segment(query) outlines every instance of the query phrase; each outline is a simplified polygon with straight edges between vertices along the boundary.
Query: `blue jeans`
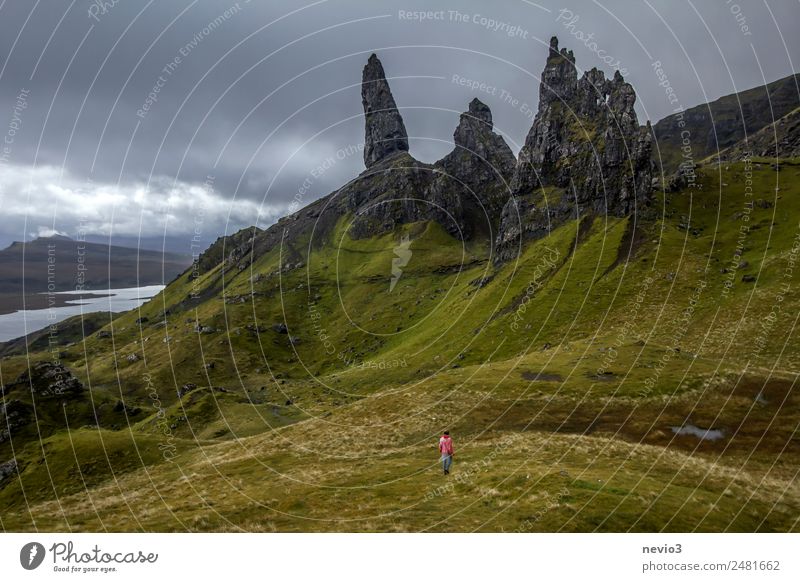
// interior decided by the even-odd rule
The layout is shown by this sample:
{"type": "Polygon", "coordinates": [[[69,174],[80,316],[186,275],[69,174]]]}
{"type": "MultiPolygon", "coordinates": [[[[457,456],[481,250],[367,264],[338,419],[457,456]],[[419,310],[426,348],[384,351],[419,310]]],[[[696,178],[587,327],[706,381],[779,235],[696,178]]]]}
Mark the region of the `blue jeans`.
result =
{"type": "Polygon", "coordinates": [[[452,455],[444,454],[443,454],[441,458],[444,472],[445,471],[449,471],[450,467],[452,463],[452,455]]]}

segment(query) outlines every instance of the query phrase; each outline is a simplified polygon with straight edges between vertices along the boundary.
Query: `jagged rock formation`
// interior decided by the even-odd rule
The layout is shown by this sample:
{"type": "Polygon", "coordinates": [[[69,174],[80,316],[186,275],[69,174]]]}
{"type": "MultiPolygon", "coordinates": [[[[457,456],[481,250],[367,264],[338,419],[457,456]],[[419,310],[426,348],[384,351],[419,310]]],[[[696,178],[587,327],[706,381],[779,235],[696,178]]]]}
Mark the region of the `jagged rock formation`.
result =
{"type": "Polygon", "coordinates": [[[366,122],[365,162],[368,170],[339,193],[346,203],[346,209],[358,216],[351,229],[355,237],[366,237],[391,230],[398,224],[434,219],[455,237],[470,238],[481,232],[490,233],[496,227],[501,209],[509,196],[509,184],[515,164],[513,153],[500,135],[494,133],[490,108],[475,98],[462,116],[454,134],[455,150],[433,165],[420,162],[402,150],[407,149],[407,140],[402,119],[397,111],[379,59],[373,55],[365,68],[362,92],[366,122]],[[380,104],[387,114],[380,120],[374,112],[380,104]],[[376,134],[389,135],[391,139],[375,142],[376,134]],[[380,87],[379,97],[371,90],[376,84],[380,87]],[[376,127],[389,128],[378,131],[376,127]]]}
{"type": "Polygon", "coordinates": [[[495,261],[509,260],[525,240],[546,235],[555,225],[585,213],[629,214],[649,202],[652,166],[650,159],[651,138],[649,126],[640,128],[633,108],[636,96],[632,87],[617,73],[611,80],[595,68],[578,79],[572,52],[558,49],[558,41],[553,37],[541,87],[539,110],[518,161],[502,137],[494,132],[490,107],[475,98],[461,116],[453,135],[454,150],[433,165],[420,162],[409,155],[407,133],[378,56],[371,55],[362,73],[362,100],[365,118],[364,172],[343,187],[284,218],[266,231],[245,231],[216,242],[199,260],[200,274],[223,261],[227,270],[244,269],[256,258],[281,244],[284,260],[296,265],[304,261],[305,237],[311,234],[311,245],[321,244],[344,215],[354,215],[348,234],[358,239],[393,231],[398,225],[433,219],[455,237],[466,239],[481,237],[495,242],[495,261]]]}
{"type": "Polygon", "coordinates": [[[635,92],[618,71],[612,79],[606,79],[602,71],[593,68],[578,79],[573,53],[566,49],[559,50],[557,37],[552,37],[540,88],[538,111],[520,154],[512,184],[514,195],[503,209],[497,242],[498,260],[507,260],[516,253],[520,237],[533,238],[545,235],[553,226],[586,213],[610,214],[623,216],[646,207],[650,202],[652,174],[650,126],[640,127],[634,110],[635,92]]]}
{"type": "Polygon", "coordinates": [[[219,237],[204,252],[200,254],[192,268],[191,276],[196,277],[212,269],[223,260],[230,265],[240,265],[242,259],[251,251],[254,238],[262,232],[258,227],[245,228],[233,234],[219,237]]]}
{"type": "Polygon", "coordinates": [[[475,185],[493,185],[499,181],[510,181],[516,165],[516,160],[510,148],[499,134],[494,133],[492,115],[488,106],[476,98],[470,102],[468,111],[461,114],[459,124],[454,133],[455,150],[437,163],[448,172],[475,185]]]}
{"type": "Polygon", "coordinates": [[[340,191],[341,202],[345,205],[344,211],[352,212],[356,217],[352,224],[350,234],[359,239],[390,231],[400,224],[435,219],[450,232],[455,235],[462,229],[460,200],[454,197],[442,199],[432,190],[436,176],[433,166],[418,161],[406,153],[402,153],[373,166],[340,191]],[[449,215],[442,216],[441,209],[447,209],[449,215]]]}
{"type": "Polygon", "coordinates": [[[407,133],[404,124],[386,80],[383,67],[376,55],[372,54],[363,70],[362,79],[362,102],[366,118],[365,132],[364,162],[368,168],[388,157],[398,152],[405,152],[409,149],[407,133]]]}
{"type": "Polygon", "coordinates": [[[516,160],[511,150],[502,137],[493,131],[492,115],[488,106],[476,98],[470,102],[468,110],[461,114],[459,124],[454,133],[455,149],[436,164],[443,169],[449,182],[455,181],[461,193],[460,197],[474,216],[473,223],[480,224],[482,218],[483,222],[495,226],[503,207],[510,196],[510,184],[516,165],[516,160]]]}

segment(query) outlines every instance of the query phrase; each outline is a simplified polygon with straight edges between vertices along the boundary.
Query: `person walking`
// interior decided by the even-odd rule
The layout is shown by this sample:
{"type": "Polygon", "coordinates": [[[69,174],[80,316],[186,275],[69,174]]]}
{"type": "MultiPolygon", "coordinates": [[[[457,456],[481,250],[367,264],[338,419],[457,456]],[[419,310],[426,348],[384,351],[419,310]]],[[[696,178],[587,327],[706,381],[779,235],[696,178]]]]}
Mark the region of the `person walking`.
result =
{"type": "Polygon", "coordinates": [[[448,430],[444,432],[439,441],[439,453],[440,451],[444,475],[449,475],[450,469],[454,452],[453,443],[448,430]]]}

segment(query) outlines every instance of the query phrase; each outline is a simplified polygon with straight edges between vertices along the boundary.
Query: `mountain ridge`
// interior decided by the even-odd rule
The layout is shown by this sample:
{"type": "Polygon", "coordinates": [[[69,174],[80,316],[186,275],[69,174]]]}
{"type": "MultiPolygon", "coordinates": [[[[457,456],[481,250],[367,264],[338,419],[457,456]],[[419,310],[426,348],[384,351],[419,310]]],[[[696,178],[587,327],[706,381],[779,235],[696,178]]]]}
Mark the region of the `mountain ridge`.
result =
{"type": "Polygon", "coordinates": [[[658,148],[655,154],[666,175],[675,172],[681,163],[683,139],[680,132],[690,130],[692,153],[691,163],[696,163],[727,148],[744,139],[746,134],[754,134],[800,106],[800,97],[798,90],[800,75],[794,74],[769,83],[719,97],[712,102],[700,104],[663,118],[654,125],[653,129],[658,148]]]}

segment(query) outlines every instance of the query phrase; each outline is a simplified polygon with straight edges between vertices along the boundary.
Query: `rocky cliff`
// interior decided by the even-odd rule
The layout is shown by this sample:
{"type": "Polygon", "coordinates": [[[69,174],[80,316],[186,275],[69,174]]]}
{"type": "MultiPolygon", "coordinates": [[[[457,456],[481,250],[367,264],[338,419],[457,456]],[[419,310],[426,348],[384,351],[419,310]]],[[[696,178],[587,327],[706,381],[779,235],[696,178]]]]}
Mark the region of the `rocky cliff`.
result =
{"type": "Polygon", "coordinates": [[[465,211],[471,218],[470,222],[476,229],[483,226],[497,227],[500,214],[511,193],[510,185],[516,165],[516,160],[511,150],[502,137],[493,131],[493,120],[489,107],[476,98],[471,101],[467,111],[461,114],[459,123],[453,135],[455,149],[436,164],[443,171],[439,179],[441,189],[448,187],[457,189],[465,211]]]}
{"type": "Polygon", "coordinates": [[[512,182],[513,196],[503,208],[497,243],[498,261],[513,257],[523,239],[544,236],[553,226],[588,213],[626,215],[643,209],[650,203],[653,168],[651,160],[651,129],[649,124],[640,128],[634,108],[636,93],[617,70],[612,79],[606,79],[603,72],[595,69],[585,72],[579,79],[573,53],[566,49],[559,50],[557,38],[553,37],[540,85],[538,111],[520,154],[512,182]]]}

